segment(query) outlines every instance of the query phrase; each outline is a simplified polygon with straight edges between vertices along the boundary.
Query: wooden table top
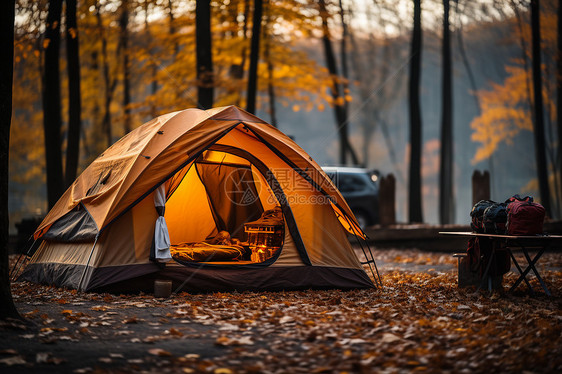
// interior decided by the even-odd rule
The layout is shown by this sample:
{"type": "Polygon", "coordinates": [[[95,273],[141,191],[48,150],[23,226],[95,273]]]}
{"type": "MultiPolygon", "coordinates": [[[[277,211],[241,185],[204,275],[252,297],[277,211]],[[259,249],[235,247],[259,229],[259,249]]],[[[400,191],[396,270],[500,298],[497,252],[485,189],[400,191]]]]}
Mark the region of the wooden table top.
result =
{"type": "Polygon", "coordinates": [[[472,232],[456,232],[452,231],[450,232],[439,232],[439,234],[446,235],[451,235],[473,237],[482,237],[499,238],[515,240],[521,239],[526,240],[532,240],[530,239],[539,240],[562,240],[562,235],[551,235],[547,234],[535,235],[515,235],[495,234],[491,234],[472,232]]]}

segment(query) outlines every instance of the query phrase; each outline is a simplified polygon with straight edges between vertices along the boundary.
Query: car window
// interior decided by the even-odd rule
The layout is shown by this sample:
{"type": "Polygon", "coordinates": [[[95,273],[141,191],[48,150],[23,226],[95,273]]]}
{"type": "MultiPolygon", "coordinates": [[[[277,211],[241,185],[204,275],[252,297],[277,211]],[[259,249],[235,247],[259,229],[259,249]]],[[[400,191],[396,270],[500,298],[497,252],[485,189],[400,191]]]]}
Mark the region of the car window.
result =
{"type": "Polygon", "coordinates": [[[337,182],[338,188],[342,193],[356,192],[365,190],[367,187],[366,183],[364,179],[358,176],[346,174],[338,174],[337,178],[337,182]]]}

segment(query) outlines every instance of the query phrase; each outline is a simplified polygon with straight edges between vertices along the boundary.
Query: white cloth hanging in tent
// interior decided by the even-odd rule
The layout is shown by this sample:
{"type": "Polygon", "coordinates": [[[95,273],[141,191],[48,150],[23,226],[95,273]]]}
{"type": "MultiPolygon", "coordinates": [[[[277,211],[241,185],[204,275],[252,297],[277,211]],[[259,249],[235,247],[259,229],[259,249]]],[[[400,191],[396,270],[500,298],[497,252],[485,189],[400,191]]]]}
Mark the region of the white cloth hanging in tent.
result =
{"type": "Polygon", "coordinates": [[[155,190],[154,197],[155,207],[159,215],[155,224],[154,246],[155,252],[155,259],[159,262],[169,262],[172,258],[170,252],[170,241],[169,234],[165,218],[164,217],[166,197],[165,187],[164,183],[155,190]]]}

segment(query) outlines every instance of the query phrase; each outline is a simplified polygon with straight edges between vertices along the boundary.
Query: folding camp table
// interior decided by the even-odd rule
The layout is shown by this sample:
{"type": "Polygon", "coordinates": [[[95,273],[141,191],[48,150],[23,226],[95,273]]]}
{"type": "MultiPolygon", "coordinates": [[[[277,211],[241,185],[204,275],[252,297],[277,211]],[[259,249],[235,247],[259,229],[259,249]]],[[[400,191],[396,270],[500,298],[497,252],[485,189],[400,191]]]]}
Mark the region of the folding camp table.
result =
{"type": "MultiPolygon", "coordinates": [[[[544,235],[522,236],[493,234],[489,234],[470,232],[439,232],[439,234],[446,235],[452,235],[468,237],[484,237],[489,238],[492,242],[492,257],[496,250],[507,250],[512,260],[520,275],[508,291],[512,291],[518,287],[520,283],[524,281],[532,294],[535,293],[527,277],[531,270],[532,270],[542,287],[546,295],[551,296],[551,294],[539,273],[535,265],[539,260],[545,251],[552,248],[562,248],[562,235],[544,235]],[[514,255],[512,249],[520,248],[527,263],[527,267],[523,270],[514,255]],[[528,248],[537,248],[538,252],[531,258],[528,248]]],[[[491,258],[483,274],[483,279],[487,278],[491,262],[491,258]]]]}

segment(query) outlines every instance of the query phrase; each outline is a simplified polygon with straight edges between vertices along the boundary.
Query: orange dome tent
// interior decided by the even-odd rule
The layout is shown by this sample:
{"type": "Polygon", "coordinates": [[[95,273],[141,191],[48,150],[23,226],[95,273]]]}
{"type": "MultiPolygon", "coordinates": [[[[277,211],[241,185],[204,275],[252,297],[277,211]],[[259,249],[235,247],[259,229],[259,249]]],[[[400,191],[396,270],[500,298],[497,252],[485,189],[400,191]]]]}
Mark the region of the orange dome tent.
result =
{"type": "Polygon", "coordinates": [[[347,238],[350,233],[361,239],[365,237],[345,200],[316,162],[291,139],[262,120],[234,106],[209,110],[189,109],[160,116],[130,132],[100,155],[73,183],[47,215],[34,234],[40,245],[20,279],[86,290],[109,290],[132,291],[150,288],[154,279],[171,279],[176,287],[194,291],[229,290],[270,290],[316,288],[353,288],[374,286],[362,267],[347,238]],[[245,226],[277,208],[280,213],[279,235],[282,244],[270,250],[268,258],[239,256],[219,261],[215,258],[196,259],[204,246],[204,252],[253,247],[245,226]],[[209,239],[227,231],[234,245],[214,245],[209,239]],[[186,247],[190,250],[188,257],[171,259],[171,253],[186,247]]]}

